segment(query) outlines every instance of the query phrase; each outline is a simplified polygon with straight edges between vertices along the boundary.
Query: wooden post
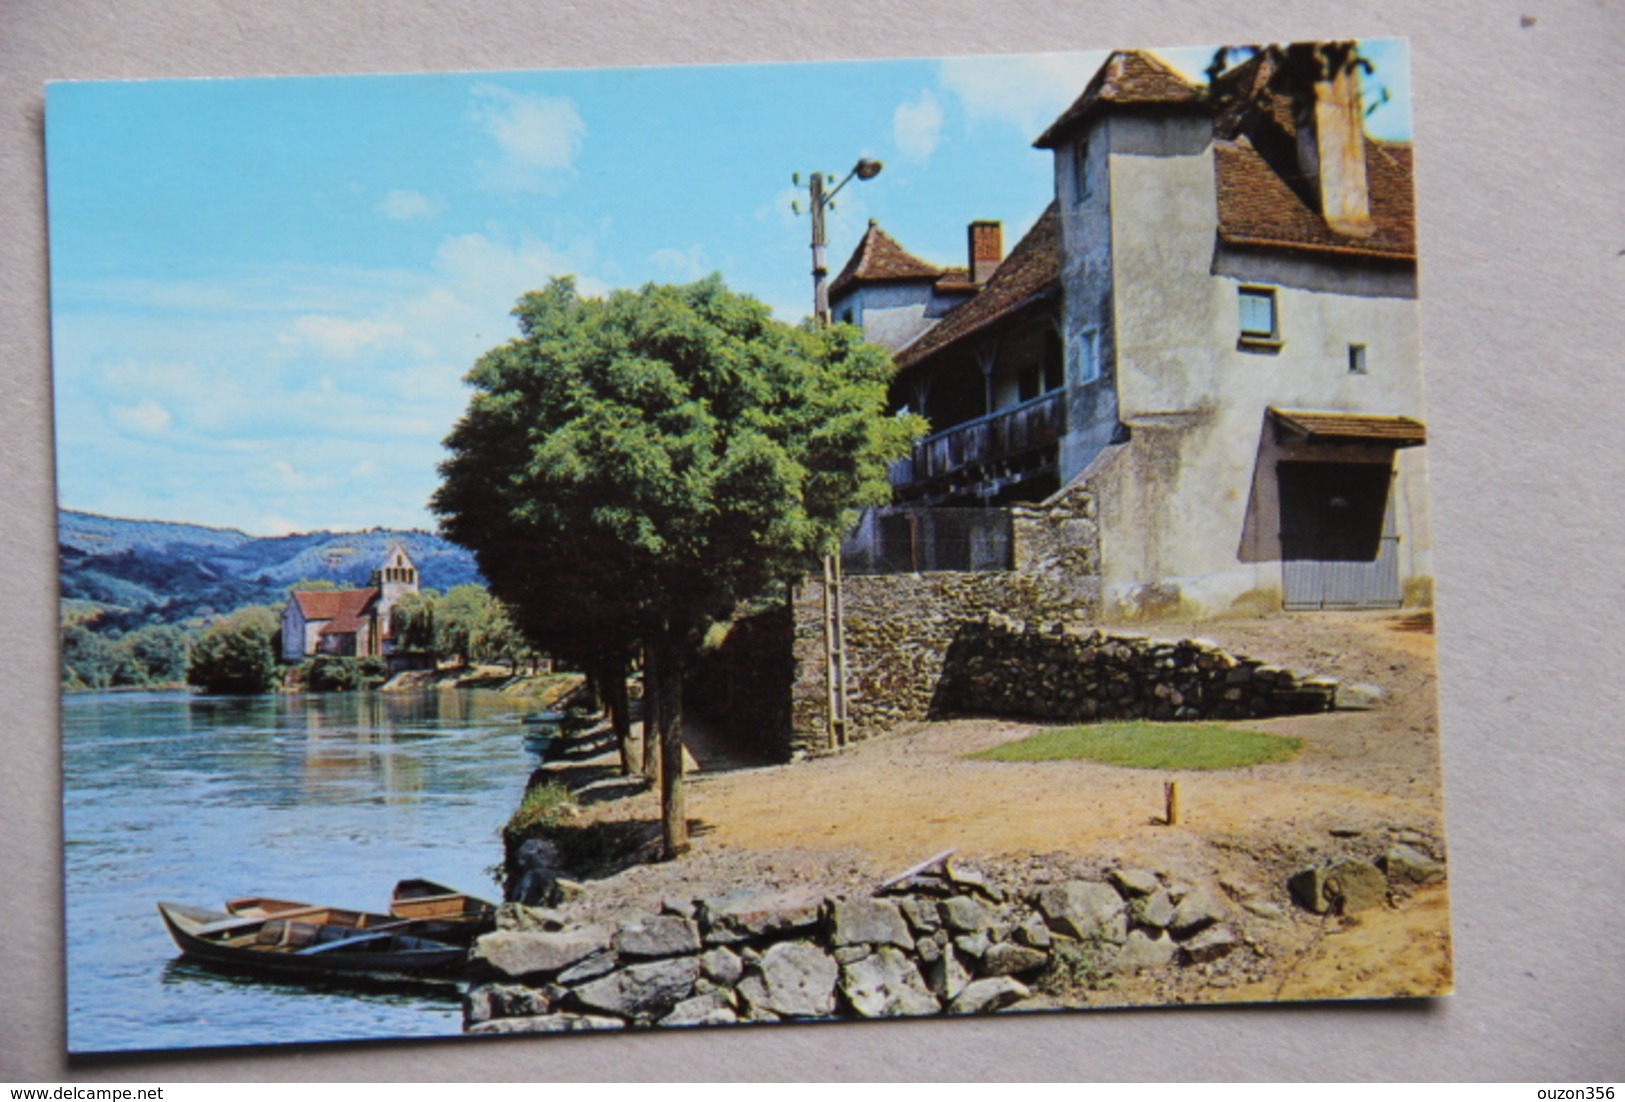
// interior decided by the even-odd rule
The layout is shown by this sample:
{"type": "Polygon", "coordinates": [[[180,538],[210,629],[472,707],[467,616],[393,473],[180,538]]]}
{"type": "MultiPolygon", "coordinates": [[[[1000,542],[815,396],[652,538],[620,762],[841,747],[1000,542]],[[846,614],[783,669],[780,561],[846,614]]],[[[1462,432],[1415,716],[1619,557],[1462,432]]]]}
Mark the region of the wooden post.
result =
{"type": "Polygon", "coordinates": [[[1169,781],[1164,783],[1165,811],[1165,825],[1172,826],[1177,824],[1179,819],[1179,798],[1177,781],[1169,781]]]}

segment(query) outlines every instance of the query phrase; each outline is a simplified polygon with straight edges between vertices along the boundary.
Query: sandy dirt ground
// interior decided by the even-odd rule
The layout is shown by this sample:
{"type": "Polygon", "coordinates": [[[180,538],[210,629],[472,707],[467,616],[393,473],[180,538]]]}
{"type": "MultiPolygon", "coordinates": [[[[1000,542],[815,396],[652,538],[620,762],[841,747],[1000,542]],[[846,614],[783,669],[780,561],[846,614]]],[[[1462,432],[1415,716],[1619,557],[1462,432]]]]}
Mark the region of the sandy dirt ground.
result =
{"type": "MultiPolygon", "coordinates": [[[[1292,761],[1235,770],[1168,772],[1073,762],[1012,763],[968,760],[967,754],[1039,731],[1038,723],[962,717],[907,725],[889,735],[791,765],[753,768],[697,726],[687,734],[700,768],[686,784],[694,850],[677,862],[637,865],[590,885],[583,911],[621,912],[656,906],[663,898],[719,895],[755,886],[811,885],[834,891],[860,891],[944,849],[1006,883],[1027,887],[1128,864],[1162,872],[1170,881],[1211,886],[1231,899],[1249,951],[1219,964],[1116,980],[1103,989],[1065,993],[1059,1005],[1426,995],[1450,990],[1448,895],[1442,885],[1351,918],[1321,918],[1294,906],[1284,885],[1291,872],[1340,856],[1375,857],[1400,840],[1445,856],[1431,618],[1426,614],[1347,614],[1134,627],[1159,639],[1198,636],[1259,659],[1380,687],[1385,699],[1377,709],[1249,721],[1247,727],[1301,737],[1305,750],[1292,761]],[[1180,784],[1179,825],[1163,825],[1163,782],[1180,784]]],[[[563,763],[553,771],[582,788],[582,820],[651,825],[658,813],[653,794],[625,784],[607,757],[563,763]]]]}

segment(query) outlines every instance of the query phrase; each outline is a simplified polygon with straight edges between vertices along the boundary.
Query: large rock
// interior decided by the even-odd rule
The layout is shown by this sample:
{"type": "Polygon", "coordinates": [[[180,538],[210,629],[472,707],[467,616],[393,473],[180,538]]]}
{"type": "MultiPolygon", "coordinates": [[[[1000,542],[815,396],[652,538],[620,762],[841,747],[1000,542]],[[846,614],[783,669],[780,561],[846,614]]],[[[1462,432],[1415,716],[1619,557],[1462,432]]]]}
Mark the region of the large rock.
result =
{"type": "Polygon", "coordinates": [[[880,899],[835,900],[832,909],[832,944],[837,947],[852,945],[892,945],[899,948],[911,949],[914,943],[900,908],[894,901],[880,899]]]}
{"type": "Polygon", "coordinates": [[[1174,919],[1176,912],[1175,906],[1167,890],[1159,886],[1154,891],[1134,899],[1130,904],[1130,911],[1134,921],[1140,925],[1160,930],[1169,926],[1174,919]]]}
{"type": "Polygon", "coordinates": [[[1130,933],[1113,963],[1115,970],[1129,972],[1164,967],[1172,960],[1177,947],[1175,943],[1165,930],[1154,937],[1139,929],[1130,933]]]}
{"type": "Polygon", "coordinates": [[[974,933],[988,928],[993,923],[993,913],[979,899],[963,894],[940,901],[939,908],[943,924],[953,933],[974,933]]]}
{"type": "Polygon", "coordinates": [[[622,962],[619,954],[612,950],[605,950],[588,957],[559,973],[555,980],[560,984],[575,985],[604,975],[619,967],[622,962]]]}
{"type": "Polygon", "coordinates": [[[473,987],[464,995],[464,1020],[467,1025],[499,1018],[540,1016],[551,1013],[555,1007],[555,1001],[550,990],[521,985],[487,984],[473,987]]]}
{"type": "Polygon", "coordinates": [[[945,1004],[957,997],[971,981],[973,977],[953,949],[940,949],[936,956],[922,967],[922,973],[929,988],[938,999],[945,1004]]]}
{"type": "Polygon", "coordinates": [[[663,914],[622,922],[614,938],[615,949],[628,958],[660,958],[697,953],[701,948],[701,940],[698,924],[687,918],[670,914],[663,914]]]}
{"type": "Polygon", "coordinates": [[[1149,895],[1159,888],[1159,880],[1154,872],[1138,868],[1121,868],[1112,870],[1109,875],[1112,882],[1124,896],[1136,897],[1149,895]]]}
{"type": "Polygon", "coordinates": [[[770,937],[783,938],[811,932],[818,926],[823,900],[821,896],[810,892],[790,890],[776,893],[740,895],[701,901],[697,909],[698,916],[704,928],[704,940],[706,945],[737,944],[770,937]]]}
{"type": "Polygon", "coordinates": [[[1007,975],[975,980],[965,987],[947,1008],[950,1014],[970,1014],[995,1011],[1026,998],[1030,995],[1029,988],[1007,975]]]}
{"type": "Polygon", "coordinates": [[[1120,944],[1128,934],[1124,901],[1115,889],[1104,883],[1088,881],[1070,881],[1040,889],[1034,900],[1052,930],[1079,940],[1098,939],[1120,944]]]}
{"type": "Polygon", "coordinates": [[[1333,707],[1339,710],[1369,710],[1377,708],[1383,703],[1385,696],[1384,690],[1378,686],[1362,683],[1339,683],[1335,690],[1333,700],[1333,707]]]}
{"type": "Polygon", "coordinates": [[[718,946],[704,953],[700,958],[702,974],[712,982],[730,988],[738,983],[744,972],[744,965],[740,957],[726,947],[718,946]]]}
{"type": "Polygon", "coordinates": [[[693,957],[681,957],[632,965],[574,989],[573,996],[584,1006],[630,1019],[651,1020],[663,1017],[692,993],[700,972],[699,961],[693,957]]]}
{"type": "Polygon", "coordinates": [[[470,962],[475,968],[486,967],[502,975],[517,979],[551,976],[596,953],[606,950],[610,944],[610,931],[601,927],[584,927],[557,932],[497,931],[477,939],[470,955],[470,962]]]}
{"type": "Polygon", "coordinates": [[[1440,882],[1445,879],[1446,871],[1445,865],[1413,846],[1401,844],[1390,849],[1382,859],[1383,868],[1389,880],[1394,883],[1423,885],[1440,882]]]}
{"type": "Polygon", "coordinates": [[[841,966],[840,990],[855,1013],[866,1018],[933,1015],[941,1008],[914,963],[904,953],[890,946],[884,946],[873,953],[841,966]]]}
{"type": "Polygon", "coordinates": [[[1300,905],[1317,914],[1331,913],[1350,914],[1384,904],[1387,897],[1387,883],[1382,873],[1370,862],[1353,858],[1345,858],[1330,865],[1306,869],[1292,877],[1288,883],[1289,890],[1300,905]]]}
{"type": "Polygon", "coordinates": [[[1215,960],[1227,955],[1240,946],[1239,938],[1228,927],[1221,925],[1208,928],[1183,944],[1181,948],[1188,963],[1203,963],[1215,960]]]}
{"type": "Polygon", "coordinates": [[[707,993],[690,998],[678,1003],[669,1014],[659,1020],[657,1024],[661,1026],[674,1026],[730,1024],[738,1020],[736,1013],[724,997],[716,993],[707,993]]]}
{"type": "Polygon", "coordinates": [[[1178,937],[1186,937],[1225,919],[1227,911],[1223,904],[1208,890],[1199,888],[1184,894],[1167,925],[1178,937]]]}
{"type": "Polygon", "coordinates": [[[929,933],[941,928],[942,922],[938,901],[913,897],[908,897],[900,900],[900,907],[911,929],[918,934],[929,933]]]}
{"type": "Polygon", "coordinates": [[[827,1017],[835,1012],[835,991],[839,970],[834,958],[816,946],[803,942],[780,942],[764,952],[751,971],[739,984],[737,990],[754,1012],[760,1011],[779,1017],[827,1017]]]}
{"type": "Polygon", "coordinates": [[[991,944],[980,958],[979,967],[982,974],[987,976],[1020,975],[1033,972],[1045,966],[1049,960],[1049,954],[1041,950],[1006,941],[991,944]]]}

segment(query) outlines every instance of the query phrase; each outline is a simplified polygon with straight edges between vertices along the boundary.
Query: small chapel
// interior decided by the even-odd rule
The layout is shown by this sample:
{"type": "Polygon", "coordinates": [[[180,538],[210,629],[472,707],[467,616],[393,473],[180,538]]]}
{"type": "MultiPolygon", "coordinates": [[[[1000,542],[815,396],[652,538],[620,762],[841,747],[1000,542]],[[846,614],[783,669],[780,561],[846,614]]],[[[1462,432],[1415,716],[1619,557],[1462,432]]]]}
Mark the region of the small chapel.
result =
{"type": "Polygon", "coordinates": [[[390,547],[381,565],[373,570],[366,588],[343,590],[302,590],[292,592],[282,617],[282,660],[293,663],[315,655],[362,657],[383,657],[391,654],[390,613],[396,602],[405,595],[419,593],[420,583],[419,570],[403,546],[397,542],[390,547]]]}

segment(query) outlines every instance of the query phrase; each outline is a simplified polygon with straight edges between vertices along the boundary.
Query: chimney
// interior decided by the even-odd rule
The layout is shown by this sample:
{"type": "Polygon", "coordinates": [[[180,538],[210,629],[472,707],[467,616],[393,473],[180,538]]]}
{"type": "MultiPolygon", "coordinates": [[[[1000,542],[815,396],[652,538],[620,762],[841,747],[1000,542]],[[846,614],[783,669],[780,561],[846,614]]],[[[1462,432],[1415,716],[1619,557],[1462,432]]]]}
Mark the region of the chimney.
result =
{"type": "Polygon", "coordinates": [[[1315,183],[1322,215],[1330,229],[1342,235],[1368,237],[1375,229],[1371,218],[1365,150],[1364,116],[1358,62],[1352,43],[1331,43],[1317,48],[1323,71],[1314,80],[1312,101],[1299,104],[1297,132],[1300,166],[1307,178],[1315,183]]]}
{"type": "Polygon", "coordinates": [[[999,221],[978,220],[969,224],[968,231],[970,280],[977,285],[984,284],[1003,260],[1002,225],[999,221]]]}

